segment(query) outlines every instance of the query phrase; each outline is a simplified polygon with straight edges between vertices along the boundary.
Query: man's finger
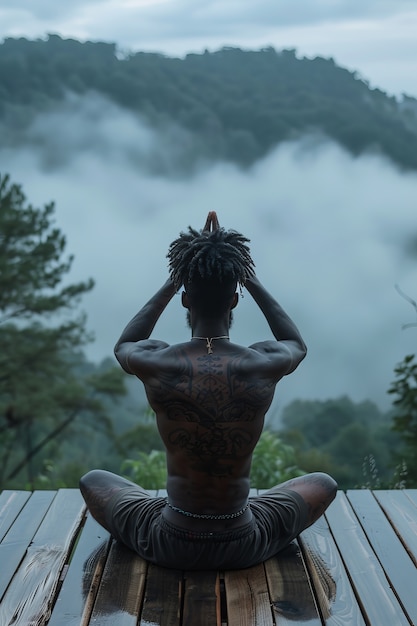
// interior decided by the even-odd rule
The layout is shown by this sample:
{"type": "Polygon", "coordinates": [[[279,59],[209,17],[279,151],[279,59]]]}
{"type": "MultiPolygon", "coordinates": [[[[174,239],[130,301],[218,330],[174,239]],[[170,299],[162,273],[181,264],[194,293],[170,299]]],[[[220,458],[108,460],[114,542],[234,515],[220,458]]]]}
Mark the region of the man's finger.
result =
{"type": "Polygon", "coordinates": [[[214,211],[211,212],[212,218],[212,229],[213,231],[219,229],[220,227],[216,212],[214,211]]]}
{"type": "Polygon", "coordinates": [[[202,231],[206,231],[210,232],[219,229],[220,227],[216,212],[211,210],[208,214],[205,225],[202,231]]]}
{"type": "Polygon", "coordinates": [[[203,231],[210,231],[211,229],[211,225],[212,217],[211,219],[212,212],[209,212],[207,217],[205,225],[203,229],[203,231]]]}

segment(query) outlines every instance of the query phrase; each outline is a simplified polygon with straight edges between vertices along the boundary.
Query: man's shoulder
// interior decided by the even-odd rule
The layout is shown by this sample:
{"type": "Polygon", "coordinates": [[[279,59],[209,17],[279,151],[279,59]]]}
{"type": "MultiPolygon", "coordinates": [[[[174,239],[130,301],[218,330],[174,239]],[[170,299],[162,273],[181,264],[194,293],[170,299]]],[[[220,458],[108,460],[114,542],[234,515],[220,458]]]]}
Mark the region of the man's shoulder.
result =
{"type": "Polygon", "coordinates": [[[160,340],[152,339],[145,339],[147,340],[142,340],[135,343],[132,350],[137,349],[138,351],[143,350],[154,351],[167,349],[171,347],[170,344],[160,340]]]}
{"type": "Polygon", "coordinates": [[[137,342],[132,349],[130,358],[132,358],[138,361],[144,360],[147,361],[157,361],[161,363],[167,363],[178,362],[183,358],[188,356],[190,351],[190,342],[169,344],[163,341],[154,339],[147,339],[149,340],[137,342]]]}

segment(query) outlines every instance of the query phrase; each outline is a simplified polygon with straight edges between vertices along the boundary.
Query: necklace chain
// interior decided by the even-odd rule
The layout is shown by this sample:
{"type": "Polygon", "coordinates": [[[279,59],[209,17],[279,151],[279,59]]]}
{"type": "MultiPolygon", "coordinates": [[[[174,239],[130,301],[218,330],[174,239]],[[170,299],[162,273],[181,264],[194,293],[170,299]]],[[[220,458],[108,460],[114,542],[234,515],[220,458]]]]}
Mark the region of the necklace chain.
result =
{"type": "Polygon", "coordinates": [[[224,336],[220,336],[212,337],[211,338],[207,337],[193,336],[192,339],[205,340],[206,342],[207,351],[208,355],[213,353],[212,344],[213,340],[224,339],[230,339],[230,337],[225,335],[224,336]]]}

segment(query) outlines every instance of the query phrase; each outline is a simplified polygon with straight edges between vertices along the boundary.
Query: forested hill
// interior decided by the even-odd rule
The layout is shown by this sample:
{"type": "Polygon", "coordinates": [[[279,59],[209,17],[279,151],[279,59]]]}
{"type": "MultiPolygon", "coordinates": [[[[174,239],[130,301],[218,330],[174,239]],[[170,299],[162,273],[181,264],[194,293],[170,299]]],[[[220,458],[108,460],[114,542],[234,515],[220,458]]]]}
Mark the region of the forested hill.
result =
{"type": "Polygon", "coordinates": [[[0,46],[0,118],[2,143],[15,146],[25,141],[25,129],[37,113],[51,110],[71,92],[81,95],[97,92],[123,107],[140,114],[151,126],[161,127],[172,122],[189,130],[202,157],[224,159],[249,166],[282,141],[313,133],[330,137],[344,146],[355,156],[367,151],[382,152],[404,169],[417,169],[417,100],[406,96],[400,101],[377,89],[373,89],[355,73],[337,66],[332,59],[316,58],[312,60],[298,58],[294,50],[275,51],[272,47],[252,52],[228,47],[212,53],[190,54],[183,58],[170,58],[160,54],[139,52],[120,56],[114,43],[80,42],[50,34],[46,40],[6,39],[0,46]]]}

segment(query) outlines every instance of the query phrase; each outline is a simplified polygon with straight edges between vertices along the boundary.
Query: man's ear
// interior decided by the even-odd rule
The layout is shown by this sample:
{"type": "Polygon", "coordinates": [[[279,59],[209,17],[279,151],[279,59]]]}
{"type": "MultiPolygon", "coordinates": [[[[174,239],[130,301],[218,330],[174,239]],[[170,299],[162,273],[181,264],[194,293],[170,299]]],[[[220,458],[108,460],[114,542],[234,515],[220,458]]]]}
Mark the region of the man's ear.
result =
{"type": "Polygon", "coordinates": [[[181,295],[182,306],[185,308],[189,309],[190,308],[188,296],[186,292],[184,290],[181,295]]]}
{"type": "Polygon", "coordinates": [[[237,305],[239,300],[239,296],[238,292],[235,292],[232,302],[231,309],[234,309],[237,305]]]}

